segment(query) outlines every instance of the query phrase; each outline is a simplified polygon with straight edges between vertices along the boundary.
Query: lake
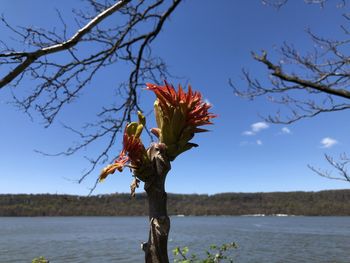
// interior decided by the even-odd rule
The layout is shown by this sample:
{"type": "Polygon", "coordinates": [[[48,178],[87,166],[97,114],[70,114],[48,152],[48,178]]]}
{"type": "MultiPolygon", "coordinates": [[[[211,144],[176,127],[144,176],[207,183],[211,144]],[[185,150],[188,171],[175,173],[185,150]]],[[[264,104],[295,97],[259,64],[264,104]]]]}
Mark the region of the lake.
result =
{"type": "MultiPolygon", "coordinates": [[[[305,217],[301,216],[289,217],[219,216],[221,217],[171,217],[171,228],[169,240],[169,251],[178,246],[188,246],[191,252],[201,254],[210,244],[220,244],[234,241],[240,246],[233,254],[236,262],[339,262],[350,263],[350,217],[305,217]]],[[[140,243],[148,240],[148,219],[143,217],[0,217],[0,263],[12,263],[30,262],[35,257],[43,255],[53,263],[69,263],[124,262],[143,262],[143,253],[140,248],[140,243]]]]}

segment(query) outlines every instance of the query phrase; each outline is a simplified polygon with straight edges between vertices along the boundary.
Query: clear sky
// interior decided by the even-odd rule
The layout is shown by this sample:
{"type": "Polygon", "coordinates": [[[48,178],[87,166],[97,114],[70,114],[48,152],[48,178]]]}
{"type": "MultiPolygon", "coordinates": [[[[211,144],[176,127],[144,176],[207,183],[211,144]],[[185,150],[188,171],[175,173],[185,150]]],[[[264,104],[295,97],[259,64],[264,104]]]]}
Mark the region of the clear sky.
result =
{"type": "MultiPolygon", "coordinates": [[[[307,168],[308,164],[328,169],[323,157],[324,153],[338,155],[349,150],[350,145],[348,116],[346,112],[325,114],[313,119],[303,120],[289,126],[266,124],[258,115],[274,114],[276,107],[264,99],[248,101],[235,97],[228,83],[230,77],[238,86],[245,87],[246,83],[241,78],[241,70],[244,66],[257,76],[266,75],[266,69],[251,58],[250,52],[265,49],[271,52],[284,42],[291,43],[304,51],[314,47],[305,32],[308,27],[328,38],[340,36],[339,25],[345,22],[340,16],[344,9],[337,9],[335,4],[328,4],[323,10],[318,6],[305,4],[301,1],[291,1],[283,8],[278,10],[262,5],[261,1],[229,0],[186,0],[175,12],[153,44],[154,52],[166,60],[173,74],[186,77],[195,89],[201,91],[204,97],[213,105],[212,112],[219,115],[209,133],[199,134],[193,139],[201,146],[183,154],[172,163],[172,169],[167,178],[167,192],[179,193],[259,192],[278,191],[316,191],[326,189],[349,189],[349,183],[326,179],[315,174],[307,168]]],[[[84,157],[96,154],[101,145],[97,143],[70,157],[44,157],[33,150],[55,153],[64,150],[76,141],[77,137],[62,127],[62,122],[77,128],[93,118],[115,84],[115,79],[126,77],[109,69],[97,77],[79,99],[65,108],[51,127],[44,129],[39,117],[34,115],[34,121],[10,104],[11,94],[8,88],[0,89],[0,139],[0,193],[50,193],[87,195],[103,164],[80,185],[71,181],[80,177],[88,164],[84,157]]],[[[68,21],[73,16],[70,10],[82,5],[82,1],[2,0],[0,11],[14,24],[53,27],[59,27],[55,9],[60,9],[68,21]]],[[[128,192],[132,176],[126,169],[122,174],[116,173],[98,186],[94,193],[128,192]]],[[[12,36],[1,26],[0,37],[4,42],[12,36]]],[[[30,87],[30,80],[16,90],[20,94],[30,87]]],[[[152,106],[149,99],[145,99],[144,109],[150,110],[152,106]]],[[[121,148],[121,135],[115,147],[116,156],[121,148]]],[[[155,98],[153,94],[141,91],[143,97],[155,98]]],[[[73,25],[69,32],[74,32],[77,28],[73,25]]],[[[175,80],[174,84],[183,81],[175,80]]]]}

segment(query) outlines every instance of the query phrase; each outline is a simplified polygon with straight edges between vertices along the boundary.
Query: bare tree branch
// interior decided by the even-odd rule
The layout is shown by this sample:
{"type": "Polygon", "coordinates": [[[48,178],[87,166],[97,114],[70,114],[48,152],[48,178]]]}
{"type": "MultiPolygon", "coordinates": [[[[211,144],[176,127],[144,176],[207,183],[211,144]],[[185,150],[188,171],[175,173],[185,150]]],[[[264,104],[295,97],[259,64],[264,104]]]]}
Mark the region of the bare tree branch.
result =
{"type": "MultiPolygon", "coordinates": [[[[330,39],[318,36],[309,29],[307,33],[310,37],[313,43],[312,51],[307,52],[303,52],[292,45],[286,43],[279,48],[280,57],[276,63],[270,60],[266,51],[262,51],[261,56],[253,52],[251,56],[268,70],[267,79],[263,80],[253,77],[247,70],[243,70],[243,77],[247,84],[247,88],[237,87],[230,79],[229,83],[236,95],[245,98],[252,99],[263,96],[267,98],[269,102],[275,103],[282,106],[275,114],[262,117],[269,122],[279,124],[290,124],[305,118],[311,118],[319,115],[323,113],[338,112],[350,109],[350,58],[347,51],[350,43],[349,32],[346,26],[341,25],[341,29],[344,34],[344,39],[330,39]]],[[[339,172],[339,177],[332,176],[331,173],[309,166],[311,170],[322,176],[333,179],[349,181],[349,175],[346,169],[349,160],[344,154],[339,161],[335,161],[331,156],[326,155],[326,160],[335,170],[339,172]]],[[[283,1],[272,0],[263,2],[279,8],[286,4],[289,0],[283,1]]],[[[322,8],[328,0],[311,0],[304,2],[310,4],[319,4],[322,8]]],[[[347,1],[340,1],[336,3],[338,7],[344,7],[347,1]]],[[[350,22],[349,15],[344,15],[346,22],[350,22]]]]}
{"type": "Polygon", "coordinates": [[[52,154],[39,152],[46,155],[54,156],[61,155],[69,156],[101,140],[105,144],[96,156],[86,158],[90,165],[77,182],[80,182],[102,163],[113,161],[109,154],[120,131],[131,118],[131,114],[140,109],[138,90],[148,82],[156,83],[171,76],[164,61],[153,54],[151,44],[163,29],[165,22],[183,0],[121,0],[116,2],[108,0],[104,1],[86,0],[91,11],[74,10],[75,22],[79,28],[72,37],[67,38],[68,28],[73,24],[65,22],[61,13],[57,11],[59,20],[62,26],[62,32],[40,28],[12,26],[3,16],[1,20],[3,25],[13,33],[17,41],[28,49],[21,52],[12,48],[4,41],[0,41],[0,67],[5,74],[0,81],[0,89],[6,86],[15,87],[12,91],[15,105],[30,115],[36,111],[43,119],[46,127],[52,124],[56,117],[66,105],[77,99],[82,92],[102,69],[116,65],[127,65],[130,74],[122,79],[122,75],[117,85],[111,83],[109,88],[115,87],[115,97],[112,105],[102,105],[95,121],[86,124],[80,129],[64,125],[64,127],[77,135],[80,140],[64,151],[52,154]],[[21,91],[23,80],[31,80],[31,87],[25,92],[21,91]],[[111,24],[101,22],[113,16],[118,23],[111,24]]]}
{"type": "MultiPolygon", "coordinates": [[[[82,38],[85,35],[94,27],[103,20],[131,1],[129,0],[121,0],[116,3],[109,8],[99,14],[82,28],[77,31],[75,35],[74,35],[67,41],[39,49],[33,52],[13,52],[0,54],[0,57],[8,57],[15,60],[21,60],[24,58],[26,59],[22,62],[0,80],[0,89],[12,81],[20,74],[30,65],[36,60],[42,56],[47,55],[69,49],[78,43],[82,38]]],[[[47,35],[44,36],[51,41],[53,39],[49,39],[47,35]]],[[[4,18],[1,19],[4,21],[4,18]]]]}
{"type": "MultiPolygon", "coordinates": [[[[332,88],[333,85],[327,84],[329,85],[322,85],[321,79],[314,81],[299,78],[297,75],[290,75],[284,72],[283,71],[281,65],[276,65],[267,59],[267,52],[262,52],[264,53],[260,56],[254,53],[253,54],[254,59],[266,65],[269,70],[270,70],[272,75],[278,78],[283,81],[300,86],[302,88],[309,88],[314,89],[321,92],[345,98],[350,100],[350,91],[344,89],[340,89],[332,88]]],[[[332,75],[337,76],[347,77],[350,75],[332,72],[322,75],[322,80],[324,80],[332,75]]],[[[330,83],[333,84],[335,83],[330,83]]]]}
{"type": "Polygon", "coordinates": [[[311,55],[305,56],[301,56],[299,51],[286,44],[281,49],[282,58],[280,59],[283,63],[274,63],[269,60],[265,51],[260,56],[253,52],[253,58],[267,67],[270,73],[269,77],[270,87],[260,81],[251,77],[249,71],[243,70],[243,76],[248,84],[248,88],[244,90],[235,86],[231,80],[230,84],[233,88],[236,95],[242,97],[252,99],[259,96],[267,96],[268,100],[271,102],[283,105],[289,110],[289,114],[283,113],[284,117],[278,112],[265,118],[268,122],[289,124],[304,118],[308,118],[316,116],[322,113],[346,110],[350,108],[348,101],[350,94],[349,86],[350,82],[350,72],[346,61],[342,58],[343,61],[327,58],[327,61],[318,62],[325,54],[321,54],[317,51],[311,55]],[[303,93],[306,95],[301,97],[298,93],[303,93]],[[288,73],[286,68],[290,68],[291,73],[288,73]]]}
{"type": "MultiPolygon", "coordinates": [[[[233,88],[236,95],[251,99],[261,96],[267,96],[268,101],[283,105],[289,110],[289,114],[277,112],[274,116],[269,116],[264,119],[274,123],[285,123],[289,124],[304,118],[314,117],[322,113],[339,111],[349,109],[350,105],[348,101],[350,98],[350,69],[349,64],[350,60],[345,50],[349,43],[348,34],[344,29],[347,27],[342,26],[346,38],[343,40],[332,40],[320,37],[309,30],[307,32],[314,43],[314,47],[312,52],[307,52],[303,55],[301,51],[286,43],[278,50],[281,56],[278,63],[274,62],[269,59],[266,50],[260,55],[252,51],[253,58],[267,68],[268,72],[268,77],[267,82],[253,78],[247,70],[243,70],[243,77],[246,81],[248,85],[246,89],[238,87],[230,80],[230,84],[233,88]],[[306,95],[301,98],[300,94],[306,95]]],[[[310,1],[311,3],[323,4],[327,1],[310,1]]]]}
{"type": "MultiPolygon", "coordinates": [[[[262,4],[271,6],[278,9],[282,7],[287,4],[288,0],[261,0],[262,4]]],[[[327,2],[331,2],[333,1],[325,0],[305,0],[303,1],[307,4],[314,4],[318,5],[322,8],[324,7],[327,2]]],[[[341,0],[337,1],[337,7],[341,7],[345,6],[346,2],[346,0],[341,0]]]]}
{"type": "Polygon", "coordinates": [[[333,176],[331,171],[322,170],[318,168],[316,168],[310,165],[308,165],[309,168],[316,173],[321,176],[324,177],[331,179],[345,181],[350,182],[350,175],[349,175],[347,166],[350,164],[350,160],[345,153],[341,155],[339,160],[338,161],[334,160],[334,158],[326,154],[325,153],[325,158],[330,165],[338,172],[338,176],[333,176]]]}

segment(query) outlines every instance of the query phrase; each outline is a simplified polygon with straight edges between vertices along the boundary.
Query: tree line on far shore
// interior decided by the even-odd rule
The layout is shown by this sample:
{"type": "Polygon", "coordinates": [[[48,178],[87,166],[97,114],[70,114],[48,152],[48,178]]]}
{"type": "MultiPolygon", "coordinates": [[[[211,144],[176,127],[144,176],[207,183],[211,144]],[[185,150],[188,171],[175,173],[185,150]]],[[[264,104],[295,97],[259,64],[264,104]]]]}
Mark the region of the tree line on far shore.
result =
{"type": "MultiPolygon", "coordinates": [[[[168,194],[168,210],[170,215],[192,215],[196,216],[211,215],[247,215],[258,214],[273,215],[280,214],[297,215],[320,216],[350,216],[350,190],[327,190],[329,191],[311,192],[282,192],[260,193],[225,193],[212,195],[200,194],[168,194]]],[[[146,216],[148,211],[146,195],[142,193],[137,194],[135,198],[131,198],[129,194],[117,194],[87,196],[41,194],[6,194],[0,195],[0,216],[146,216]]]]}

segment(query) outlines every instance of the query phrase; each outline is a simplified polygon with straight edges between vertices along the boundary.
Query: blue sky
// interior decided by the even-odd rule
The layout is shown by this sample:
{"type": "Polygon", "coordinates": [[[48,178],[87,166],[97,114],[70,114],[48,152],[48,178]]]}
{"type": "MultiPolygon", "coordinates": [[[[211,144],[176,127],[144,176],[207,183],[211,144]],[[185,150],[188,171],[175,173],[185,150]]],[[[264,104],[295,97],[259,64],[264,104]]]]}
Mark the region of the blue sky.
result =
{"type": "MultiPolygon", "coordinates": [[[[238,86],[245,87],[246,83],[241,78],[241,68],[247,68],[257,77],[266,75],[266,69],[251,58],[250,52],[265,49],[270,52],[272,58],[276,58],[275,48],[287,41],[304,51],[314,47],[305,32],[308,27],[324,36],[337,37],[341,32],[339,26],[343,21],[340,15],[344,11],[331,4],[322,10],[319,6],[305,4],[301,1],[289,1],[288,5],[279,10],[262,5],[260,1],[233,1],[187,0],[175,12],[153,44],[154,52],[166,60],[172,73],[178,76],[185,76],[183,80],[174,80],[175,84],[188,79],[194,89],[201,91],[204,97],[213,105],[212,112],[219,115],[209,133],[200,134],[192,140],[201,146],[185,153],[172,162],[172,169],[167,178],[166,191],[176,193],[259,192],[280,191],[311,191],[349,188],[349,184],[319,177],[307,168],[308,164],[328,169],[323,157],[324,153],[338,155],[349,150],[350,143],[347,112],[322,115],[316,118],[300,121],[290,126],[267,124],[258,116],[272,114],[278,109],[264,99],[249,101],[236,97],[227,82],[231,78],[238,86]]],[[[51,127],[45,129],[37,115],[32,120],[7,102],[11,101],[10,90],[6,88],[0,91],[0,136],[1,140],[0,155],[0,193],[58,193],[87,195],[103,164],[80,185],[72,182],[81,176],[88,164],[83,157],[95,155],[102,144],[98,143],[71,157],[44,157],[33,150],[55,153],[64,150],[79,138],[61,127],[63,123],[79,128],[87,121],[93,119],[99,108],[110,94],[117,81],[125,77],[125,72],[116,75],[114,68],[100,74],[74,103],[65,108],[51,127]]],[[[71,9],[82,5],[81,1],[36,1],[2,0],[1,11],[13,24],[53,27],[59,23],[54,9],[59,8],[68,20],[72,18],[71,9]]],[[[116,173],[98,186],[94,193],[129,192],[131,174],[125,170],[122,174],[116,173]]],[[[141,90],[145,110],[151,110],[154,95],[141,90]]],[[[15,91],[19,94],[25,93],[32,83],[28,80],[15,91]]],[[[10,36],[3,26],[0,30],[1,40],[6,41],[10,36]]],[[[115,145],[115,155],[119,153],[122,143],[115,145]]],[[[78,29],[73,24],[70,33],[78,29]]]]}

